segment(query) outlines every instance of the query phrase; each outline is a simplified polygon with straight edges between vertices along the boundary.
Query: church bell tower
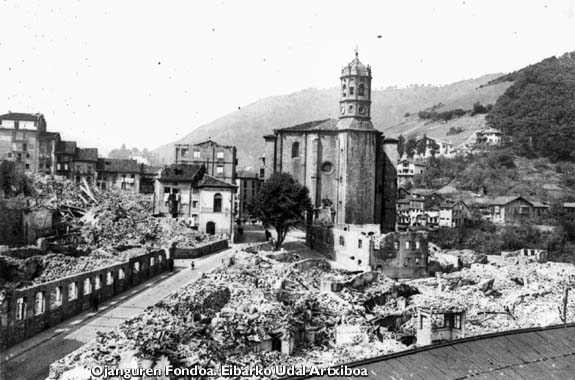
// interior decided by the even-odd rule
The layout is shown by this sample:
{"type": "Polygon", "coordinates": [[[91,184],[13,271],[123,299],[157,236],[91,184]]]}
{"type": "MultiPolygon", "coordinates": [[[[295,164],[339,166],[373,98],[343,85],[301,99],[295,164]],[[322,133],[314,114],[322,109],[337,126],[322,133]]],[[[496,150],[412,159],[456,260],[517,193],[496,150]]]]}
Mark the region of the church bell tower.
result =
{"type": "Polygon", "coordinates": [[[340,78],[341,82],[340,119],[345,118],[355,118],[367,120],[371,118],[370,112],[371,102],[371,69],[369,65],[367,66],[359,61],[357,48],[355,54],[355,58],[347,65],[343,67],[340,78]]]}

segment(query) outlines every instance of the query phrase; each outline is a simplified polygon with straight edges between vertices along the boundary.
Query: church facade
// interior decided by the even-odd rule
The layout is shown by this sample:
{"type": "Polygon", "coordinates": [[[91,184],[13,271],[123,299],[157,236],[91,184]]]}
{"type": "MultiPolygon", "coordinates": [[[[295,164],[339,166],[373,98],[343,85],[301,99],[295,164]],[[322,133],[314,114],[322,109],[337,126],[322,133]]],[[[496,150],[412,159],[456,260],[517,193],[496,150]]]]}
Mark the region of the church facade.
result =
{"type": "Polygon", "coordinates": [[[374,127],[371,121],[371,68],[360,62],[357,56],[342,69],[340,79],[340,114],[338,119],[329,119],[313,121],[282,129],[276,129],[272,135],[265,136],[265,153],[264,172],[266,180],[273,172],[287,172],[309,189],[311,198],[317,210],[330,208],[332,221],[336,225],[379,225],[381,233],[395,231],[397,180],[395,162],[397,162],[397,140],[385,138],[383,134],[374,127]]]}

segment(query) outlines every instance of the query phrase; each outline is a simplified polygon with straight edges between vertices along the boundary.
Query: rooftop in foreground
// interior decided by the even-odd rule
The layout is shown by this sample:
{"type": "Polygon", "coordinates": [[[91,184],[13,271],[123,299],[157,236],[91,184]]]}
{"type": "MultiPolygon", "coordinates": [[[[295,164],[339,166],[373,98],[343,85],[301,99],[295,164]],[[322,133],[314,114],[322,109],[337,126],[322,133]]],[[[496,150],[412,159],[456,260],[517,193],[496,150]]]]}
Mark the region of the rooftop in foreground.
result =
{"type": "MultiPolygon", "coordinates": [[[[573,371],[575,367],[575,324],[508,331],[461,339],[442,344],[429,346],[347,364],[351,368],[366,368],[371,379],[415,379],[420,380],[439,379],[443,380],[448,379],[573,379],[573,371]]],[[[356,379],[352,377],[332,377],[332,379],[356,379]]],[[[320,377],[305,377],[311,379],[320,377]]]]}

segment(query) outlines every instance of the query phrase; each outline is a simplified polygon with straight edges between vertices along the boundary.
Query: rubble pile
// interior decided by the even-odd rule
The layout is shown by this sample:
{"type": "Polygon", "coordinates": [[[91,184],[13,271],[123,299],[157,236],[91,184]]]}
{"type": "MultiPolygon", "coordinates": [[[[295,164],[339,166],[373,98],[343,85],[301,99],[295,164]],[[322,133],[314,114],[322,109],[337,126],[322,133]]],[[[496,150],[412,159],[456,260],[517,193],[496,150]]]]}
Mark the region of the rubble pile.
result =
{"type": "MultiPolygon", "coordinates": [[[[116,349],[122,346],[131,356],[131,360],[153,367],[165,363],[218,368],[224,364],[234,364],[244,367],[259,365],[267,367],[283,364],[329,366],[396,352],[412,347],[416,334],[417,312],[423,308],[441,312],[466,312],[465,335],[476,335],[506,330],[561,323],[562,289],[575,283],[575,266],[559,263],[509,263],[489,264],[471,263],[469,268],[435,277],[397,282],[374,272],[355,274],[331,268],[320,260],[303,260],[293,263],[278,262],[266,257],[267,252],[251,253],[239,251],[217,269],[203,275],[201,279],[172,295],[112,332],[101,336],[78,352],[63,359],[58,363],[66,370],[75,371],[95,365],[119,365],[126,360],[116,349]],[[358,329],[364,337],[350,345],[348,335],[358,329]],[[317,283],[318,279],[336,282],[338,286],[329,288],[317,283]]],[[[575,318],[575,306],[568,306],[567,315],[575,318]]],[[[443,326],[440,314],[434,314],[439,327],[443,326]]],[[[56,375],[49,380],[61,380],[56,375]]]]}

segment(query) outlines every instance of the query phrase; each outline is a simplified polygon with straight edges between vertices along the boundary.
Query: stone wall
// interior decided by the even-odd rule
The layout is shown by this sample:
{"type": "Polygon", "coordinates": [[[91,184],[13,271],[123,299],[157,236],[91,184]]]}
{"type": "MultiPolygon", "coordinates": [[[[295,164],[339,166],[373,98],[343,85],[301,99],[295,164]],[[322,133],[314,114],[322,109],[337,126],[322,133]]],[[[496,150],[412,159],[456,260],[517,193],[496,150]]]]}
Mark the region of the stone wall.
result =
{"type": "Polygon", "coordinates": [[[192,248],[176,248],[175,253],[175,259],[188,259],[201,257],[206,255],[224,250],[229,247],[228,240],[220,240],[200,247],[192,248]]]}
{"type": "Polygon", "coordinates": [[[102,301],[109,299],[169,269],[169,262],[174,259],[167,258],[165,250],[159,250],[129,259],[129,261],[49,282],[7,292],[6,298],[0,305],[0,350],[3,350],[90,308],[95,295],[102,301]]]}
{"type": "Polygon", "coordinates": [[[306,244],[311,248],[331,259],[335,260],[334,243],[334,236],[333,227],[329,227],[317,225],[311,225],[307,227],[306,238],[306,244]]]}

